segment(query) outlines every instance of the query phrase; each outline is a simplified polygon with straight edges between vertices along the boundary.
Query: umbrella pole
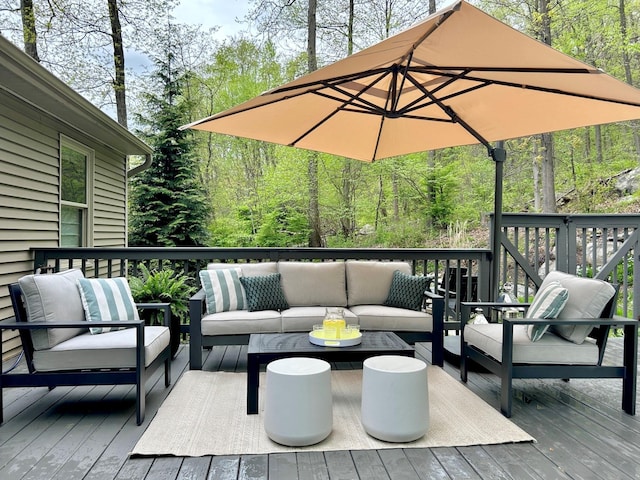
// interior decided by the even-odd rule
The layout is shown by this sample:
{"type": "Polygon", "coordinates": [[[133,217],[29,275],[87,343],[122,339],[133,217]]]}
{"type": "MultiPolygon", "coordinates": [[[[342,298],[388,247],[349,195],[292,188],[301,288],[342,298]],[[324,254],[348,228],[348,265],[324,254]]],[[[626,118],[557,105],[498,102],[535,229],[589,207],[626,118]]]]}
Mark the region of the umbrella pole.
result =
{"type": "Polygon", "coordinates": [[[490,150],[490,155],[495,163],[495,183],[494,210],[493,229],[491,233],[492,245],[492,266],[490,288],[490,293],[493,297],[485,300],[494,301],[497,297],[499,290],[499,275],[501,243],[503,188],[503,175],[504,163],[506,159],[506,151],[504,148],[504,141],[499,141],[496,147],[490,150]]]}

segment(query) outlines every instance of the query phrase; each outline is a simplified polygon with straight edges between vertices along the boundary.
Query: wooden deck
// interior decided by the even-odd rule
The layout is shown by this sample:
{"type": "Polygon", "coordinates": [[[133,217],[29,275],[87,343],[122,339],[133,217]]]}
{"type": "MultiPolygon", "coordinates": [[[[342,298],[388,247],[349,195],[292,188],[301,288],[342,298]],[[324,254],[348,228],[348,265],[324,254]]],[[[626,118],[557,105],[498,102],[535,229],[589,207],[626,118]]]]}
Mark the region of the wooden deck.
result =
{"type": "MultiPolygon", "coordinates": [[[[403,449],[185,458],[129,459],[128,455],[170,390],[165,388],[160,373],[148,382],[146,422],[140,427],[136,426],[133,388],[126,387],[59,387],[49,392],[46,388],[4,390],[5,422],[0,428],[0,479],[97,479],[148,479],[159,480],[182,479],[267,479],[280,480],[333,479],[393,480],[432,479],[640,479],[640,417],[627,416],[621,409],[620,380],[573,380],[568,383],[555,380],[514,381],[518,396],[514,404],[513,421],[537,439],[537,443],[455,448],[403,449]]],[[[246,371],[246,347],[215,347],[205,362],[204,370],[246,371]]],[[[471,372],[468,387],[497,409],[499,387],[495,376],[471,372]]],[[[188,347],[183,345],[172,366],[174,383],[188,367],[188,347]]],[[[621,343],[616,339],[609,343],[608,356],[621,356],[621,343]]],[[[417,347],[418,355],[429,360],[428,344],[417,347]]],[[[445,364],[446,371],[457,378],[459,373],[453,365],[445,364]]]]}

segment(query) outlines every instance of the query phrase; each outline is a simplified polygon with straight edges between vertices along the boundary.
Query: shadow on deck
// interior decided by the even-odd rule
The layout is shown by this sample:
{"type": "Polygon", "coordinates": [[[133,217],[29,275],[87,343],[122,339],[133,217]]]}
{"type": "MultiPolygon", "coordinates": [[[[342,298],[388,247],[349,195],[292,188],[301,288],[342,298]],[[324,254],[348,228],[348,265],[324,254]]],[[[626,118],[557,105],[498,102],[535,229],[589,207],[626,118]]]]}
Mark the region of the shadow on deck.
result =
{"type": "MultiPolygon", "coordinates": [[[[133,389],[127,386],[59,387],[49,392],[46,388],[4,390],[5,422],[0,428],[0,479],[148,479],[152,480],[189,479],[266,479],[281,480],[330,479],[397,480],[446,478],[457,479],[568,479],[572,478],[619,479],[640,478],[640,418],[626,415],[620,408],[621,380],[522,380],[513,381],[516,392],[512,421],[537,439],[535,444],[513,444],[451,448],[316,452],[188,458],[128,459],[129,454],[169,392],[159,372],[147,382],[147,414],[143,426],[136,427],[133,389]]],[[[204,363],[204,370],[246,371],[246,346],[214,347],[204,363]]],[[[495,408],[499,409],[499,382],[493,375],[470,372],[468,387],[495,408]]],[[[172,364],[174,383],[188,367],[188,348],[185,344],[172,364]]],[[[622,356],[621,341],[614,339],[609,342],[607,358],[622,356]]],[[[419,344],[416,350],[419,357],[430,359],[429,344],[419,344]]],[[[457,379],[459,374],[454,366],[445,363],[445,370],[457,379]]]]}

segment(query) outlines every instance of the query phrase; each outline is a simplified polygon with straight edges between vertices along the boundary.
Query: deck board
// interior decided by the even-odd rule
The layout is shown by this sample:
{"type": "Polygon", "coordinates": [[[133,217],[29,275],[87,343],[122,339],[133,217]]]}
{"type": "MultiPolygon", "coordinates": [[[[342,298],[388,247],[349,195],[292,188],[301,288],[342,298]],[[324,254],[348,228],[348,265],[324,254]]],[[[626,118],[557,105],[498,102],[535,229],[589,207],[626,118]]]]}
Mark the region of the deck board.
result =
{"type": "MultiPolygon", "coordinates": [[[[622,383],[618,380],[516,380],[512,420],[537,439],[537,443],[422,449],[404,449],[287,453],[265,455],[145,458],[128,459],[128,455],[171,389],[164,388],[163,372],[156,372],[147,384],[147,415],[142,427],[135,425],[135,396],[131,386],[59,387],[51,391],[45,388],[16,388],[3,391],[5,422],[0,428],[0,479],[143,479],[152,480],[195,479],[228,480],[328,480],[336,478],[350,478],[367,480],[498,479],[640,478],[640,419],[625,414],[620,407],[622,383]]],[[[203,370],[246,371],[246,346],[215,347],[204,355],[203,370]]],[[[499,408],[499,380],[493,375],[471,371],[467,386],[495,409],[499,408]]],[[[188,368],[189,348],[184,344],[172,364],[172,386],[188,368]]],[[[609,343],[605,362],[622,356],[621,340],[613,339],[609,343]]],[[[418,356],[430,359],[430,344],[419,344],[416,349],[418,356]]],[[[446,363],[445,370],[455,378],[460,378],[456,366],[446,363]]],[[[358,368],[360,364],[339,364],[333,368],[358,368]]]]}

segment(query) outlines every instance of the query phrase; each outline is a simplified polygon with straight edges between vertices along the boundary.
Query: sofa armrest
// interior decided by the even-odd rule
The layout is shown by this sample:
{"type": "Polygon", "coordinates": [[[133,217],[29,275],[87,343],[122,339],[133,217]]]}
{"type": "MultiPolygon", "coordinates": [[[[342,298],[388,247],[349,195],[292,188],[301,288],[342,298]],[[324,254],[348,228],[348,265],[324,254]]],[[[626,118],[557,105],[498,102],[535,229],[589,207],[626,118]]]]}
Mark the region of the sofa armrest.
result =
{"type": "Polygon", "coordinates": [[[201,321],[206,309],[205,293],[203,288],[201,289],[190,298],[189,303],[190,329],[190,369],[195,370],[200,370],[202,367],[202,338],[201,321]]]}
{"type": "Polygon", "coordinates": [[[530,305],[530,303],[514,303],[492,302],[461,302],[461,313],[460,318],[461,322],[461,326],[467,323],[471,316],[471,312],[477,308],[482,308],[486,314],[488,308],[507,308],[511,307],[516,308],[528,308],[530,305]]]}
{"type": "Polygon", "coordinates": [[[443,296],[426,290],[425,295],[425,299],[429,299],[432,304],[432,320],[433,324],[432,339],[432,364],[442,367],[444,360],[444,309],[445,309],[443,296]]]}

